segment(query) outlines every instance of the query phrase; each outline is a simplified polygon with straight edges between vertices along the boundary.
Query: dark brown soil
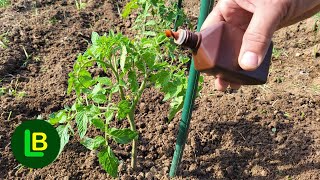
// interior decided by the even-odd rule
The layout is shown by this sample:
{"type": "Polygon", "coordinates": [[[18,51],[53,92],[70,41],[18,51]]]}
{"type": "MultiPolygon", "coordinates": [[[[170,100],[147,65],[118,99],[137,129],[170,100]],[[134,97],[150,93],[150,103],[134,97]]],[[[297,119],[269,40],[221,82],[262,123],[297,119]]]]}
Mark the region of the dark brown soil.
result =
{"type": "MultiPolygon", "coordinates": [[[[314,20],[310,19],[279,31],[275,34],[274,41],[279,53],[273,58],[268,83],[262,86],[243,87],[238,92],[226,93],[214,91],[213,77],[205,77],[205,84],[201,96],[197,98],[189,135],[178,179],[320,179],[320,66],[319,49],[320,35],[312,30],[314,20]]],[[[18,97],[6,93],[0,100],[0,179],[107,179],[111,178],[100,167],[94,152],[88,150],[79,143],[77,137],[73,138],[61,155],[53,164],[41,169],[19,168],[10,150],[10,137],[14,129],[21,121],[41,116],[45,117],[71,103],[74,97],[66,95],[67,79],[77,55],[86,49],[92,31],[107,32],[111,29],[126,34],[134,18],[123,22],[118,14],[116,1],[89,0],[86,9],[79,11],[75,8],[74,1],[54,0],[15,0],[7,9],[0,9],[0,35],[7,32],[7,48],[0,47],[0,86],[21,92],[25,92],[26,96],[18,97]],[[29,59],[23,49],[28,53],[29,59]]],[[[153,89],[147,89],[136,113],[137,126],[140,133],[140,142],[138,156],[139,164],[136,172],[132,172],[129,167],[130,155],[130,146],[115,147],[117,156],[122,160],[120,171],[121,179],[166,179],[173,154],[180,114],[171,123],[167,122],[168,103],[162,103],[163,96],[153,89]]],[[[196,19],[198,12],[199,2],[186,0],[185,9],[191,19],[196,19]]],[[[119,3],[120,9],[123,3],[119,3]]]]}

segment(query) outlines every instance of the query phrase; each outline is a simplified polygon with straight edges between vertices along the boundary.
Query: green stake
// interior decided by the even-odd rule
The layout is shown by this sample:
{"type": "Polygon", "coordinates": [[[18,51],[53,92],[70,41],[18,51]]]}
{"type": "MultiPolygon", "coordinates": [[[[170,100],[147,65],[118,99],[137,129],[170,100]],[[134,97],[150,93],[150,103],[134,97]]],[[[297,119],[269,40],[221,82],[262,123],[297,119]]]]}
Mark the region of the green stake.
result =
{"type": "MultiPolygon", "coordinates": [[[[178,135],[174,154],[169,174],[170,177],[174,177],[176,174],[180,164],[182,157],[185,144],[187,139],[190,122],[195,99],[197,92],[199,77],[199,72],[195,70],[193,61],[192,59],[190,70],[188,82],[188,85],[183,108],[182,117],[180,122],[178,135]]],[[[199,32],[204,21],[210,12],[213,6],[214,2],[214,0],[201,0],[200,14],[198,20],[197,32],[198,30],[199,32]]]]}

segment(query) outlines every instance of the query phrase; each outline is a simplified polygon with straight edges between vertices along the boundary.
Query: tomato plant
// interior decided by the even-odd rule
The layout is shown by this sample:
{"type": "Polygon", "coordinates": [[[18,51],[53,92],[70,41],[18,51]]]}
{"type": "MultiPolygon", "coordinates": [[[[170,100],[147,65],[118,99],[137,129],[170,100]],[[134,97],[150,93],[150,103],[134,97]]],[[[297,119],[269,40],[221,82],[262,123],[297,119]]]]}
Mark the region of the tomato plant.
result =
{"type": "Polygon", "coordinates": [[[73,71],[69,73],[68,88],[68,94],[75,93],[76,99],[72,106],[51,115],[49,122],[52,124],[58,124],[57,129],[61,137],[61,152],[68,141],[71,135],[78,134],[81,140],[81,144],[91,150],[97,150],[99,161],[104,170],[112,176],[116,178],[119,161],[109,145],[113,141],[120,144],[125,144],[132,143],[131,166],[134,170],[136,166],[137,149],[139,136],[135,123],[135,111],[144,91],[148,87],[154,87],[160,90],[165,95],[163,101],[171,101],[168,119],[171,120],[182,107],[185,92],[187,84],[187,79],[185,73],[186,69],[184,64],[190,61],[188,57],[181,55],[177,55],[178,48],[164,35],[163,30],[169,28],[175,18],[176,14],[181,12],[174,11],[174,8],[167,8],[162,0],[148,2],[150,1],[140,0],[142,1],[134,1],[130,8],[125,9],[139,8],[139,14],[135,23],[135,27],[143,27],[138,31],[138,35],[131,39],[119,33],[116,34],[112,31],[101,36],[97,33],[93,32],[91,38],[91,44],[85,52],[79,55],[74,65],[73,71]],[[111,122],[116,120],[121,121],[127,119],[131,128],[118,128],[112,127],[111,122]],[[101,131],[104,136],[88,137],[87,133],[89,128],[95,128],[101,131]],[[94,70],[99,70],[99,73],[92,73],[94,70]],[[161,13],[167,14],[164,18],[161,13]],[[75,129],[73,124],[75,121],[75,129]]]}

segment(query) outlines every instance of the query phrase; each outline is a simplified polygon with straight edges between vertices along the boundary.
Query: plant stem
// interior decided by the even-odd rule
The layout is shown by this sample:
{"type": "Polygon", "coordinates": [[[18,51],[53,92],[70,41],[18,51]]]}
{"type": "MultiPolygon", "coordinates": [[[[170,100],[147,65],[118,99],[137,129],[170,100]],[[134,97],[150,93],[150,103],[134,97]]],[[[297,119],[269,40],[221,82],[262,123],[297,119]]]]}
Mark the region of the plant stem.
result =
{"type": "MultiPolygon", "coordinates": [[[[131,166],[134,171],[136,169],[137,159],[137,151],[138,143],[138,139],[134,139],[132,142],[132,146],[131,159],[131,166]]],[[[134,120],[134,111],[131,111],[128,115],[128,119],[130,124],[130,128],[132,131],[136,131],[136,128],[134,120]]]]}
{"type": "MultiPolygon", "coordinates": [[[[138,91],[138,96],[135,97],[132,105],[130,113],[128,114],[128,118],[130,126],[130,128],[132,131],[136,131],[136,128],[134,120],[134,115],[136,107],[137,104],[140,99],[143,92],[145,88],[146,83],[148,75],[149,74],[145,74],[145,77],[138,91]]],[[[137,152],[138,142],[138,138],[132,141],[132,149],[131,156],[132,154],[131,161],[131,166],[134,171],[136,169],[137,159],[137,152]]]]}

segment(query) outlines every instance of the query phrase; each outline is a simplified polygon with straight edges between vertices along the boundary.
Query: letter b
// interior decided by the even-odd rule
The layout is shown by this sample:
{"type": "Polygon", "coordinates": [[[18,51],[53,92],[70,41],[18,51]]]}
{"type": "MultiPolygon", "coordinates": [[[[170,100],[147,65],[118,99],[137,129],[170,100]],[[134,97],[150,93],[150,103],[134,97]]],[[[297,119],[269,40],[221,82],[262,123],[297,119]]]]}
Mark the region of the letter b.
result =
{"type": "Polygon", "coordinates": [[[41,132],[36,132],[32,133],[32,150],[35,151],[43,151],[47,149],[48,145],[46,141],[45,141],[47,138],[46,134],[41,132]],[[42,144],[42,147],[38,147],[37,144],[42,144]],[[39,138],[39,136],[43,137],[41,139],[37,139],[38,136],[39,138]]]}

